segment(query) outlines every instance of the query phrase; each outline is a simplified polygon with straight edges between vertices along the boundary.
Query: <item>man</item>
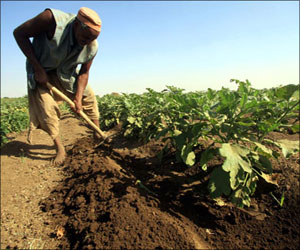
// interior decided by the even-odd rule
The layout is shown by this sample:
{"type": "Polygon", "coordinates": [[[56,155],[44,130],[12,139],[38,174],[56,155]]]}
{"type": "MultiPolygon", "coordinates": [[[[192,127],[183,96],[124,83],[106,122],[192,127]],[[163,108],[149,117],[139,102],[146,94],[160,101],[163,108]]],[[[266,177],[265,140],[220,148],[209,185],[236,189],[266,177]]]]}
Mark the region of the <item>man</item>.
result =
{"type": "Polygon", "coordinates": [[[83,6],[78,12],[77,16],[54,9],[46,9],[41,13],[35,17],[27,21],[15,29],[13,33],[17,43],[27,59],[26,63],[30,120],[30,126],[28,136],[28,141],[32,143],[32,131],[37,128],[41,128],[49,134],[53,140],[56,147],[56,156],[53,163],[57,165],[63,163],[66,153],[59,135],[59,119],[60,115],[57,101],[62,101],[47,89],[46,83],[49,82],[75,102],[75,111],[79,113],[81,108],[99,128],[99,114],[96,97],[88,84],[89,71],[98,49],[98,44],[96,39],[99,35],[101,30],[101,21],[96,12],[83,6]],[[79,70],[77,65],[81,65],[79,70]],[[32,43],[30,38],[33,38],[32,43]]]}

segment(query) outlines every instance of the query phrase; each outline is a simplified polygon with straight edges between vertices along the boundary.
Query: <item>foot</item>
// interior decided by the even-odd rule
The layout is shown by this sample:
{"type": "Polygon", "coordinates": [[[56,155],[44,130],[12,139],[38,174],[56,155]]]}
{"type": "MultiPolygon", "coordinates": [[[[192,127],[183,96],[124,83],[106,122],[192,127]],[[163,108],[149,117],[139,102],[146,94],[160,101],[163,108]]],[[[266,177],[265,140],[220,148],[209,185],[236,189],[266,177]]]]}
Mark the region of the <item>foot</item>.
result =
{"type": "Polygon", "coordinates": [[[59,166],[63,164],[65,160],[66,156],[65,150],[61,151],[62,150],[58,151],[56,156],[53,160],[53,165],[55,166],[59,166]]]}
{"type": "Polygon", "coordinates": [[[53,160],[53,165],[58,166],[64,163],[64,162],[66,155],[65,149],[61,141],[59,136],[57,136],[57,138],[53,140],[55,141],[54,142],[56,147],[56,152],[57,152],[56,156],[53,160]]]}

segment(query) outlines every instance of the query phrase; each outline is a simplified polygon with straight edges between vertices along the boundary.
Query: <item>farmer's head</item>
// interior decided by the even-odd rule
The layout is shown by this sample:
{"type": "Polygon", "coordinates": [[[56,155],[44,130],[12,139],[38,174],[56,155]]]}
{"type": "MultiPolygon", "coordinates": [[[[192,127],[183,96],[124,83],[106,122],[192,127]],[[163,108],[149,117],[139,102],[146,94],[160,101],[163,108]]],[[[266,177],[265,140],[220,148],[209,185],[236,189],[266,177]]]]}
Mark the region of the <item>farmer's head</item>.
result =
{"type": "Polygon", "coordinates": [[[78,43],[82,46],[86,45],[90,43],[97,38],[100,33],[101,29],[101,20],[96,12],[86,7],[83,7],[79,9],[74,25],[74,29],[75,37],[78,43]]]}

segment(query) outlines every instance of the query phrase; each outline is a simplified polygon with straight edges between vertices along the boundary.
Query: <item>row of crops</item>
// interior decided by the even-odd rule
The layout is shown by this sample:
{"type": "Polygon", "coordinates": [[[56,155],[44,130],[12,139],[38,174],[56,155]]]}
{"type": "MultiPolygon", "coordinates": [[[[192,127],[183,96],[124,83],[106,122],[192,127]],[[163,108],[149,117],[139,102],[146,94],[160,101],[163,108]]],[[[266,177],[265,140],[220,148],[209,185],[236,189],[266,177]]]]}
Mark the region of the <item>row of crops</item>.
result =
{"type": "MultiPolygon", "coordinates": [[[[272,131],[299,133],[299,85],[289,85],[277,88],[259,90],[252,88],[249,81],[231,80],[237,84],[237,90],[225,89],[190,92],[171,86],[160,92],[148,88],[145,94],[112,94],[97,98],[101,115],[100,124],[102,129],[108,129],[122,123],[122,134],[126,137],[147,141],[151,139],[164,141],[164,148],[159,155],[160,159],[171,149],[176,149],[176,159],[190,166],[197,164],[203,171],[210,173],[209,188],[212,198],[226,196],[234,203],[239,206],[250,205],[250,198],[256,188],[258,178],[264,178],[273,171],[271,161],[280,156],[276,149],[280,149],[286,158],[299,149],[298,141],[272,141],[266,137],[272,131]],[[208,162],[216,158],[221,158],[225,160],[221,166],[208,167],[208,162]]],[[[7,141],[6,137],[8,133],[25,129],[28,125],[27,98],[1,99],[1,145],[7,141]]]]}
{"type": "Polygon", "coordinates": [[[271,160],[279,157],[278,148],[287,157],[298,150],[300,142],[287,140],[273,141],[266,137],[272,131],[290,132],[295,133],[299,132],[299,86],[289,85],[278,88],[259,90],[252,88],[249,81],[231,80],[237,84],[237,90],[233,91],[225,88],[217,91],[210,89],[204,91],[185,93],[183,89],[169,86],[161,92],[157,92],[149,88],[146,93],[140,95],[136,94],[108,95],[98,99],[101,116],[101,127],[108,129],[120,123],[122,124],[122,132],[125,137],[132,137],[146,141],[150,139],[163,140],[166,144],[159,156],[161,157],[172,148],[176,150],[176,158],[190,166],[197,164],[203,171],[210,172],[209,187],[210,193],[213,198],[217,198],[221,196],[226,196],[234,203],[239,206],[250,206],[250,197],[254,192],[259,178],[265,178],[273,172],[271,160]],[[215,166],[208,169],[208,162],[216,158],[222,158],[225,162],[220,166],[215,166]],[[201,149],[202,144],[206,144],[205,149],[201,149]]]}
{"type": "Polygon", "coordinates": [[[0,126],[1,142],[1,146],[6,143],[8,142],[7,134],[14,132],[19,132],[28,128],[29,122],[28,104],[28,100],[25,96],[21,98],[1,98],[1,121],[0,126]]]}

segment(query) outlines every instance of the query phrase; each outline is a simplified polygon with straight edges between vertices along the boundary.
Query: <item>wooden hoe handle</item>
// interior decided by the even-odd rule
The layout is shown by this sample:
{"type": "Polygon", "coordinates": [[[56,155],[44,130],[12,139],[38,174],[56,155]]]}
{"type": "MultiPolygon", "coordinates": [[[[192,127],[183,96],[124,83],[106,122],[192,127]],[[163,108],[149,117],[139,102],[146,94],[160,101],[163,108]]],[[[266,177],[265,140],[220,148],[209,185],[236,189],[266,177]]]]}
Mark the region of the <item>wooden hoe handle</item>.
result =
{"type": "MultiPolygon", "coordinates": [[[[47,83],[47,87],[57,95],[63,99],[65,101],[73,108],[75,108],[75,103],[59,90],[51,84],[48,81],[47,83]]],[[[106,138],[105,137],[104,133],[100,130],[101,129],[94,124],[85,113],[81,110],[79,114],[88,124],[92,126],[92,128],[96,131],[104,138],[106,138]]]]}

